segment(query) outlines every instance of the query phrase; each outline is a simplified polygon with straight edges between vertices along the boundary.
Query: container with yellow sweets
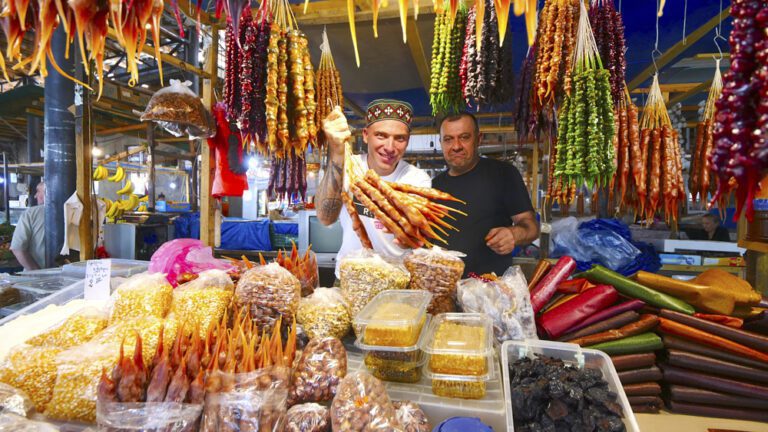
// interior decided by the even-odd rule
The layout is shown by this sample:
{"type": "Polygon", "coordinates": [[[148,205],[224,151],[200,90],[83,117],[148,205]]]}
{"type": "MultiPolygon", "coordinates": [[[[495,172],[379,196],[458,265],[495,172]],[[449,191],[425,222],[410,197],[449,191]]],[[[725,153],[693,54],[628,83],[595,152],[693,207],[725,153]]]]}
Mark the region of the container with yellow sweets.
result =
{"type": "Polygon", "coordinates": [[[425,291],[417,290],[389,290],[378,294],[355,318],[354,327],[362,343],[371,346],[400,347],[407,347],[415,345],[418,341],[426,319],[426,309],[431,299],[431,294],[425,291]]]}
{"type": "Polygon", "coordinates": [[[433,373],[455,375],[481,376],[489,372],[487,359],[493,355],[493,349],[492,340],[493,336],[491,319],[486,315],[474,313],[447,313],[438,315],[432,319],[423,343],[422,348],[429,356],[428,364],[429,368],[433,373]]]}

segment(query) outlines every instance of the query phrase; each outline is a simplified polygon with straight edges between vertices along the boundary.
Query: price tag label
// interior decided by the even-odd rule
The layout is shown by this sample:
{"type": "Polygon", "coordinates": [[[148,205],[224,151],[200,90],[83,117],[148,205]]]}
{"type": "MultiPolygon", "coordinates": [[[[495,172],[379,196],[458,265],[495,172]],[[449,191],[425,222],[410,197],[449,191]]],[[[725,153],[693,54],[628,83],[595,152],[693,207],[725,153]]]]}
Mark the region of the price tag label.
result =
{"type": "Polygon", "coordinates": [[[86,266],[86,270],[84,296],[84,300],[108,300],[110,296],[111,262],[110,258],[101,260],[88,260],[86,266]]]}

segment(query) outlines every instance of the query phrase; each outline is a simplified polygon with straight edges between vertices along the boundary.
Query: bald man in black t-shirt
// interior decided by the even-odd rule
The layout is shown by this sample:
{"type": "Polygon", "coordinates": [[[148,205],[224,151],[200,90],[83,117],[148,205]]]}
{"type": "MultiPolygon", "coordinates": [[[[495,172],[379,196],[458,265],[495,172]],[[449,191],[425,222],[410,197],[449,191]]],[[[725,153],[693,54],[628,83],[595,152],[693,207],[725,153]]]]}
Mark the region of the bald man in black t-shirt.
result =
{"type": "Polygon", "coordinates": [[[504,162],[480,157],[478,149],[481,136],[476,118],[467,112],[458,115],[446,117],[440,124],[440,137],[442,150],[448,169],[433,179],[433,187],[451,194],[467,203],[462,209],[469,215],[450,222],[460,231],[450,231],[447,240],[449,249],[463,252],[467,255],[465,259],[465,274],[472,272],[479,274],[494,272],[500,275],[512,264],[512,253],[516,246],[525,246],[538,238],[539,228],[527,189],[518,170],[513,166],[504,162]]]}

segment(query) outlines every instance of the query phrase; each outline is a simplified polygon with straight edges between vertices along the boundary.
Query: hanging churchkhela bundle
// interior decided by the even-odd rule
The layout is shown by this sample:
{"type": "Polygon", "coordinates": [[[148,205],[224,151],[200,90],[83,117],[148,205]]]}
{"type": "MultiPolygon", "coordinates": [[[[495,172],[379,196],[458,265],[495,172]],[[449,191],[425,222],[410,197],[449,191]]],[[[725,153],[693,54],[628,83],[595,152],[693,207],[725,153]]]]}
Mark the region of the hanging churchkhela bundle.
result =
{"type": "Polygon", "coordinates": [[[641,119],[640,145],[632,148],[631,156],[635,190],[635,213],[650,222],[663,207],[665,221],[676,224],[679,210],[679,204],[685,201],[685,190],[682,175],[681,153],[677,133],[672,127],[658,82],[658,75],[655,75],[641,119]]]}
{"type": "Polygon", "coordinates": [[[462,56],[459,70],[462,94],[467,105],[476,107],[507,103],[512,97],[512,65],[511,50],[500,45],[499,35],[500,27],[496,14],[496,9],[492,0],[485,0],[485,11],[481,32],[477,32],[476,23],[476,17],[480,1],[470,9],[468,17],[462,56]],[[478,49],[478,37],[481,38],[478,49]]]}
{"type": "Polygon", "coordinates": [[[715,73],[706,103],[701,121],[697,124],[695,146],[692,151],[691,164],[688,187],[694,202],[701,198],[702,202],[706,202],[710,193],[715,194],[715,181],[709,159],[710,154],[714,145],[713,129],[716,110],[715,104],[723,90],[723,83],[720,68],[720,60],[717,59],[715,73]]]}
{"type": "Polygon", "coordinates": [[[534,112],[549,111],[554,107],[557,95],[571,95],[571,75],[579,21],[579,0],[547,0],[540,14],[540,23],[537,29],[537,40],[536,77],[534,81],[533,102],[534,112]]]}
{"type": "Polygon", "coordinates": [[[614,106],[618,105],[624,99],[625,71],[626,67],[624,26],[621,14],[616,9],[612,0],[593,0],[589,13],[590,22],[603,65],[610,73],[610,83],[614,106]]]}
{"type": "Polygon", "coordinates": [[[318,148],[322,149],[325,143],[325,137],[322,131],[321,123],[336,106],[342,106],[343,100],[342,86],[339,72],[335,65],[326,31],[324,28],[323,33],[323,41],[321,45],[321,57],[316,76],[317,102],[316,127],[318,131],[318,137],[317,144],[318,148]]]}
{"type": "Polygon", "coordinates": [[[461,79],[459,70],[465,37],[465,29],[467,22],[467,11],[463,2],[459,4],[455,19],[452,19],[447,11],[436,15],[435,22],[431,66],[430,104],[434,115],[459,112],[465,105],[462,99],[461,79]]]}
{"type": "Polygon", "coordinates": [[[272,156],[271,160],[270,175],[267,192],[269,199],[290,200],[295,197],[301,196],[302,201],[306,199],[307,182],[306,179],[306,161],[303,155],[298,155],[295,150],[290,149],[284,157],[272,156]]]}
{"type": "Polygon", "coordinates": [[[227,76],[225,84],[225,100],[232,105],[229,111],[233,121],[237,122],[244,143],[254,142],[261,153],[265,153],[266,129],[266,118],[264,112],[266,97],[267,47],[269,43],[271,22],[269,11],[263,6],[252,19],[249,11],[241,20],[239,39],[234,39],[234,46],[228,46],[234,53],[228,51],[227,76]],[[230,67],[230,62],[236,65],[230,67]],[[227,88],[231,82],[231,88],[227,88]]]}
{"type": "Polygon", "coordinates": [[[764,172],[768,167],[768,39],[764,31],[768,23],[768,6],[764,3],[751,0],[734,0],[731,5],[731,14],[736,18],[730,35],[731,57],[730,68],[723,77],[724,84],[722,93],[716,104],[717,111],[713,128],[714,147],[710,156],[711,167],[717,173],[718,187],[712,202],[716,201],[731,189],[731,178],[735,179],[736,209],[734,220],[738,219],[746,206],[746,218],[751,222],[754,216],[753,200],[764,172]]]}
{"type": "Polygon", "coordinates": [[[575,57],[575,63],[572,75],[573,90],[570,96],[566,95],[559,113],[559,121],[554,174],[560,184],[560,193],[569,193],[573,187],[579,188],[585,183],[590,190],[595,184],[599,187],[607,184],[612,177],[615,169],[613,137],[615,133],[614,115],[610,93],[609,72],[603,68],[598,54],[585,7],[582,3],[575,57]]]}
{"type": "Polygon", "coordinates": [[[614,158],[616,162],[616,170],[609,188],[609,194],[611,199],[609,201],[615,202],[615,208],[624,209],[627,204],[627,193],[633,186],[633,165],[638,161],[631,159],[633,155],[637,154],[640,148],[640,136],[637,106],[632,103],[628,90],[624,86],[624,97],[620,99],[615,109],[614,119],[615,125],[614,145],[615,151],[614,158]]]}

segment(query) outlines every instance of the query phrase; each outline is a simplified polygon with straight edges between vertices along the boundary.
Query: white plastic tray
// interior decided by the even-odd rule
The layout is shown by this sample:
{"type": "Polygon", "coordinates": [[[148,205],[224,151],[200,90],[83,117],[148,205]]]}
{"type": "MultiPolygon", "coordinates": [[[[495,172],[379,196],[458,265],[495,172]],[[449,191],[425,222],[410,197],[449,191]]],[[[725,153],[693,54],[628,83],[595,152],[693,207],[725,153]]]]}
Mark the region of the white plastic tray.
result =
{"type": "MultiPolygon", "coordinates": [[[[389,382],[383,382],[391,399],[396,401],[409,400],[418,404],[427,416],[432,427],[436,426],[446,419],[457,416],[472,417],[477,417],[490,426],[496,431],[501,432],[507,429],[506,412],[498,359],[493,362],[495,378],[486,383],[486,396],[482,399],[475,400],[439,397],[432,393],[431,380],[424,377],[417,383],[413,384],[389,382]]],[[[366,370],[360,354],[348,351],[348,371],[353,372],[366,370]]]]}
{"type": "Polygon", "coordinates": [[[508,341],[503,343],[501,350],[501,365],[503,376],[503,387],[505,403],[507,426],[507,431],[514,431],[514,426],[511,399],[509,364],[522,357],[534,358],[537,353],[562,360],[567,364],[575,365],[581,368],[585,367],[596,368],[601,370],[610,390],[615,393],[624,413],[624,423],[628,432],[640,432],[639,426],[620,382],[616,371],[609,357],[601,351],[589,349],[582,349],[579,345],[557,342],[533,340],[526,340],[522,341],[508,341]]]}
{"type": "MultiPolygon", "coordinates": [[[[129,277],[133,275],[147,271],[150,263],[146,261],[126,259],[121,259],[113,258],[111,261],[111,277],[129,277]]],[[[85,276],[87,261],[74,262],[76,263],[67,264],[62,267],[62,275],[69,277],[73,277],[81,279],[86,277],[85,276]]]]}

